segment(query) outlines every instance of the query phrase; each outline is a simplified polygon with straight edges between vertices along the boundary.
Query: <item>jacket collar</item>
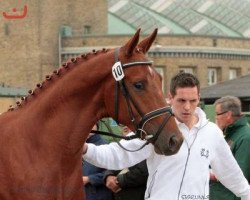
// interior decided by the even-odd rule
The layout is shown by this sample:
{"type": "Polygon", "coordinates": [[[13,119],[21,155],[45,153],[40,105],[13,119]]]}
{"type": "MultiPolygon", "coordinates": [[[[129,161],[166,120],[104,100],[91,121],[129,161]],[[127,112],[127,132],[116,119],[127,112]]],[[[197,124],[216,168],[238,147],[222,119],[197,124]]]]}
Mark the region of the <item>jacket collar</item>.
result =
{"type": "MultiPolygon", "coordinates": [[[[199,129],[208,123],[208,118],[207,120],[206,115],[204,111],[199,107],[197,107],[195,111],[195,114],[198,118],[198,122],[193,126],[196,127],[198,129],[199,129]]],[[[176,120],[176,122],[178,126],[182,124],[183,124],[183,123],[179,121],[175,118],[176,120]]]]}
{"type": "Polygon", "coordinates": [[[235,130],[242,126],[244,126],[248,124],[248,122],[246,116],[243,115],[242,117],[237,120],[232,124],[226,127],[223,131],[225,135],[230,135],[235,132],[235,130]]]}

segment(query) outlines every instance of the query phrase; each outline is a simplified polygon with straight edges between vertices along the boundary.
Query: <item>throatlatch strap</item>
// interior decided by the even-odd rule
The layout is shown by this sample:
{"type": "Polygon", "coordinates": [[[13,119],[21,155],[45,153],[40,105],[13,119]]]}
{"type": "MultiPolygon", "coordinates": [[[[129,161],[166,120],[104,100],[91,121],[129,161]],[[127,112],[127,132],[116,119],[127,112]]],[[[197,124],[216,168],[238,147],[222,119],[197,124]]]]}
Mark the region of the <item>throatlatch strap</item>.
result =
{"type": "MultiPolygon", "coordinates": [[[[115,81],[115,88],[116,86],[115,91],[115,120],[117,123],[118,125],[119,123],[119,92],[120,90],[119,85],[117,81],[115,81]]],[[[120,48],[116,48],[115,51],[114,55],[115,63],[118,62],[119,58],[119,52],[120,48]]]]}
{"type": "Polygon", "coordinates": [[[119,94],[120,88],[118,82],[116,82],[115,85],[115,120],[117,123],[118,125],[119,123],[119,115],[118,117],[119,113],[119,102],[118,104],[119,100],[119,94]]]}

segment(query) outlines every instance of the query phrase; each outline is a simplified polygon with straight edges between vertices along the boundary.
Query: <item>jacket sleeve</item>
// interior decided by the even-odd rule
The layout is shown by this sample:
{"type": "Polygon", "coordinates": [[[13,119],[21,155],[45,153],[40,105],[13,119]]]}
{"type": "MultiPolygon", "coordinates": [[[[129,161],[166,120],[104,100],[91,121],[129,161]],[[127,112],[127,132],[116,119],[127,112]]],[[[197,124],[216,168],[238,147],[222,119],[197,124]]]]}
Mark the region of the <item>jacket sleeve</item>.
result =
{"type": "Polygon", "coordinates": [[[108,176],[117,176],[117,174],[121,171],[119,170],[106,170],[104,173],[103,180],[106,185],[106,180],[108,176]]]}
{"type": "Polygon", "coordinates": [[[103,185],[103,182],[104,172],[100,172],[100,173],[93,174],[88,176],[89,178],[89,183],[92,185],[96,186],[103,185]]]}
{"type": "MultiPolygon", "coordinates": [[[[112,143],[105,145],[96,146],[92,144],[88,144],[88,147],[87,152],[83,157],[85,160],[96,166],[112,170],[120,170],[134,165],[149,157],[154,149],[153,145],[149,144],[140,150],[134,152],[130,152],[125,150],[122,148],[116,143],[112,142],[112,143]]],[[[132,150],[136,150],[140,148],[146,142],[139,139],[134,139],[129,141],[121,140],[121,145],[127,149],[132,150]]]]}
{"type": "Polygon", "coordinates": [[[134,166],[130,167],[128,172],[123,174],[118,174],[117,178],[119,183],[119,186],[124,189],[125,188],[143,186],[141,185],[146,185],[147,180],[148,176],[148,172],[146,162],[145,160],[139,163],[134,166]]]}
{"type": "Polygon", "coordinates": [[[244,175],[250,184],[250,137],[246,137],[248,138],[242,138],[242,139],[237,145],[235,148],[236,149],[234,153],[233,151],[236,160],[240,167],[243,172],[244,175]]]}
{"type": "Polygon", "coordinates": [[[229,146],[226,142],[222,134],[218,131],[216,133],[212,133],[216,135],[215,136],[213,143],[214,147],[214,153],[213,157],[211,161],[211,166],[214,173],[218,180],[226,187],[234,193],[237,197],[241,197],[242,200],[250,200],[250,187],[239,166],[234,158],[229,146]]]}

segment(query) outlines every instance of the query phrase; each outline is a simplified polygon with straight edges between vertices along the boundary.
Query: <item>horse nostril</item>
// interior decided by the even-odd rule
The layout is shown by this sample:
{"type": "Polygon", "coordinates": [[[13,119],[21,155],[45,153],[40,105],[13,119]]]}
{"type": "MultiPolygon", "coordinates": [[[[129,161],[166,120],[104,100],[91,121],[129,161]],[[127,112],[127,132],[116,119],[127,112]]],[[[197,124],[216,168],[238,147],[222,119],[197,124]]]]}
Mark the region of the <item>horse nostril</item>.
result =
{"type": "Polygon", "coordinates": [[[175,149],[178,144],[178,142],[176,136],[172,136],[171,138],[170,136],[169,143],[169,149],[174,150],[175,150],[175,149]]]}

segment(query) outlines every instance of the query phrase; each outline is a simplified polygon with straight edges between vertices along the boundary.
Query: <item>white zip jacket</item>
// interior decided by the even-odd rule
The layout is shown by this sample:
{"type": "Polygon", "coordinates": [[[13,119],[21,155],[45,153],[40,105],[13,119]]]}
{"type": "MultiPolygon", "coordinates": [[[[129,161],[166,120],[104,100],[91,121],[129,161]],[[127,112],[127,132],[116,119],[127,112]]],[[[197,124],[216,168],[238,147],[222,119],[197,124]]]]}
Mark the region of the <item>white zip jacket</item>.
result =
{"type": "MultiPolygon", "coordinates": [[[[208,121],[204,112],[198,107],[196,111],[199,118],[198,122],[191,130],[184,124],[177,121],[177,124],[184,137],[184,141],[178,153],[174,155],[170,156],[159,155],[155,153],[153,145],[149,144],[142,149],[136,152],[129,152],[124,150],[116,143],[112,143],[108,145],[102,145],[97,147],[92,144],[88,144],[88,149],[84,157],[88,162],[103,168],[115,170],[122,169],[133,165],[147,158],[147,163],[149,175],[147,183],[147,188],[145,194],[145,199],[150,200],[192,200],[209,199],[209,166],[211,166],[213,172],[220,182],[243,200],[250,200],[250,187],[241,170],[233,156],[229,147],[224,138],[221,130],[213,123],[208,121]]],[[[135,139],[130,141],[121,140],[121,144],[128,149],[133,150],[140,148],[145,142],[139,139],[135,139]]]]}

